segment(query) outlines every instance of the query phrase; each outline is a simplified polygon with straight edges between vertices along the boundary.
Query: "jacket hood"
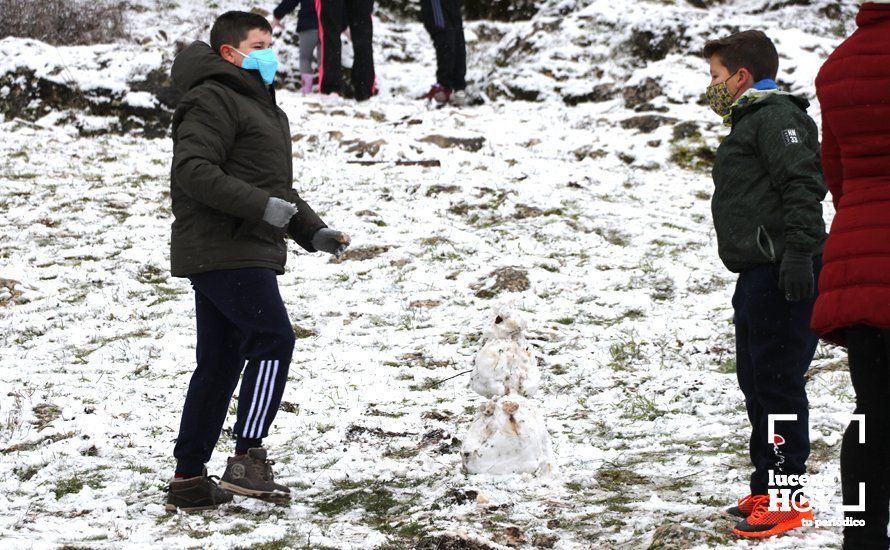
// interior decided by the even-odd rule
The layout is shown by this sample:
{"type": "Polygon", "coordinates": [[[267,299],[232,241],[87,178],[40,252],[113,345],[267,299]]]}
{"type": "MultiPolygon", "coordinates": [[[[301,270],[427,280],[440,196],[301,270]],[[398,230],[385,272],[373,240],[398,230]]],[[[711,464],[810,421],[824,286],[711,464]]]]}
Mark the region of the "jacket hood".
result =
{"type": "Polygon", "coordinates": [[[257,95],[269,95],[258,72],[242,69],[222,59],[207,43],[200,41],[195,41],[180,52],[174,59],[171,74],[174,86],[183,94],[206,80],[214,80],[231,88],[239,93],[257,95]]]}
{"type": "Polygon", "coordinates": [[[765,98],[761,103],[766,104],[780,104],[784,103],[786,104],[790,103],[805,111],[809,108],[810,102],[806,98],[794,95],[790,93],[778,91],[765,98]]]}
{"type": "Polygon", "coordinates": [[[736,106],[732,112],[732,118],[733,124],[746,115],[769,105],[792,105],[806,112],[811,103],[805,98],[794,95],[783,91],[775,90],[755,98],[748,103],[736,106]]]}

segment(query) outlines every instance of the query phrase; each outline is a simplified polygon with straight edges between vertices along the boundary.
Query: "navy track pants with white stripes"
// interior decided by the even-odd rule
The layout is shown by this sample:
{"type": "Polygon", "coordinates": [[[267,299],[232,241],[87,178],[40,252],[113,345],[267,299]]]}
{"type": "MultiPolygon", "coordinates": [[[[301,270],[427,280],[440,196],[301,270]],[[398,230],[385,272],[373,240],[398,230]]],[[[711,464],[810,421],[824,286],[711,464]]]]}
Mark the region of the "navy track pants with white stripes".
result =
{"type": "Polygon", "coordinates": [[[190,276],[196,299],[197,342],[196,351],[197,365],[190,382],[174,452],[178,474],[199,475],[209,459],[221,433],[231,398],[244,370],[238,397],[237,418],[233,431],[240,445],[258,446],[274,419],[281,401],[295,342],[294,332],[278,289],[276,274],[273,270],[262,268],[245,268],[207,272],[190,276]]]}

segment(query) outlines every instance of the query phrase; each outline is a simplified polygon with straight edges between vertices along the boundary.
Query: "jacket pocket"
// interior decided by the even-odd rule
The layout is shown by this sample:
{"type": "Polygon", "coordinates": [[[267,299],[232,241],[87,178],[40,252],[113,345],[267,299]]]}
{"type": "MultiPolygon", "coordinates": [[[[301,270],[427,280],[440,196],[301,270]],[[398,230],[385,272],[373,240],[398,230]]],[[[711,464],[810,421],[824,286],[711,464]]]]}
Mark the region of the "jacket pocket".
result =
{"type": "Polygon", "coordinates": [[[774,244],[768,232],[764,226],[760,225],[757,229],[756,238],[756,243],[761,253],[771,262],[776,262],[776,253],[774,244]]]}
{"type": "Polygon", "coordinates": [[[243,221],[236,230],[233,236],[234,240],[257,239],[270,243],[277,244],[283,241],[288,227],[277,228],[263,221],[247,222],[249,221],[243,221]]]}

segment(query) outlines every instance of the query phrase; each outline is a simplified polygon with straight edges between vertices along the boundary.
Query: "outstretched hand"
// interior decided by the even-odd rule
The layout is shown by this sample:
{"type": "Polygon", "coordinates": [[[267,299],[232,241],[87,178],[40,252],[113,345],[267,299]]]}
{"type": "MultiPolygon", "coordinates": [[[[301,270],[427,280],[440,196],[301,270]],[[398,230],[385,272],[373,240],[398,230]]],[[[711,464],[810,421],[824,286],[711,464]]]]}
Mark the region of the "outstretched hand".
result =
{"type": "Polygon", "coordinates": [[[317,250],[332,254],[338,258],[346,250],[350,243],[350,239],[345,233],[329,228],[321,228],[312,236],[312,246],[317,250]]]}

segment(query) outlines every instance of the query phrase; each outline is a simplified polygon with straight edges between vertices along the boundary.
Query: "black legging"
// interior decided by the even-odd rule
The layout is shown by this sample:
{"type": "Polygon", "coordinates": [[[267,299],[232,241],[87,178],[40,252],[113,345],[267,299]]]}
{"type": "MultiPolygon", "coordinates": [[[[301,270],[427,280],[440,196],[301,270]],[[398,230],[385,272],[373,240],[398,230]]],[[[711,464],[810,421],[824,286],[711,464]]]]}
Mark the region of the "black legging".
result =
{"type": "Polygon", "coordinates": [[[354,50],[354,57],[351,77],[356,99],[360,101],[370,98],[376,91],[376,81],[373,57],[373,27],[372,16],[374,0],[316,0],[319,23],[319,37],[321,42],[320,83],[320,91],[325,94],[341,92],[342,84],[341,49],[340,35],[343,31],[344,18],[349,28],[354,50]]]}
{"type": "Polygon", "coordinates": [[[422,22],[433,40],[437,58],[437,82],[448,90],[457,91],[466,89],[466,49],[460,0],[420,0],[422,22]]]}
{"type": "Polygon", "coordinates": [[[865,444],[859,444],[859,423],[852,422],[844,434],[841,456],[841,473],[844,504],[853,505],[859,503],[859,483],[865,482],[865,512],[846,512],[847,517],[865,521],[864,527],[844,527],[844,550],[858,550],[887,549],[890,545],[887,534],[888,518],[890,503],[890,331],[867,326],[859,325],[848,329],[846,335],[848,349],[850,374],[856,395],[855,414],[865,414],[865,444]]]}

